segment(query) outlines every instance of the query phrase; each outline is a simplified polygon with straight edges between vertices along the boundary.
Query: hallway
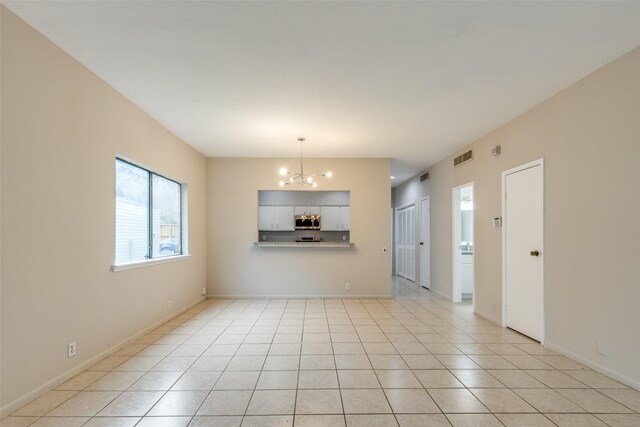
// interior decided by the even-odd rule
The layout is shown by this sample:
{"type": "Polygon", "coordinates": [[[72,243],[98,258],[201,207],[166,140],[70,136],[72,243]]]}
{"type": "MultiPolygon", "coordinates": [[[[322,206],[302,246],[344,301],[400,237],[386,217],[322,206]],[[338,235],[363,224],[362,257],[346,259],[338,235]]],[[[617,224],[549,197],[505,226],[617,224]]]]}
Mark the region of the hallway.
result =
{"type": "Polygon", "coordinates": [[[481,426],[640,426],[640,393],[549,350],[519,334],[500,327],[472,313],[470,306],[455,305],[407,280],[393,278],[394,299],[337,299],[207,300],[15,412],[1,426],[288,426],[481,426]]]}

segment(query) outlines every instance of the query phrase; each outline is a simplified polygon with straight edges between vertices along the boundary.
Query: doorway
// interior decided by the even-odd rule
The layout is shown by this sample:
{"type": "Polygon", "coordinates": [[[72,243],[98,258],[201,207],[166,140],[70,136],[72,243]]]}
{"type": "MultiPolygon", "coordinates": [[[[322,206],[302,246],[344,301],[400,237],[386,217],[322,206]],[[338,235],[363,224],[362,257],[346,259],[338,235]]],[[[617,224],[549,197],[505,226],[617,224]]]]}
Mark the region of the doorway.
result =
{"type": "Polygon", "coordinates": [[[416,220],[415,211],[415,203],[411,203],[400,207],[396,209],[396,270],[398,275],[412,281],[415,281],[415,261],[416,257],[415,246],[415,224],[416,220]]]}
{"type": "Polygon", "coordinates": [[[420,199],[420,239],[419,246],[420,284],[423,288],[430,289],[430,200],[429,196],[424,198],[420,199]]]}
{"type": "Polygon", "coordinates": [[[474,300],[474,228],[473,183],[469,183],[452,189],[452,201],[453,247],[453,292],[452,299],[454,303],[460,303],[473,306],[474,300]]]}
{"type": "Polygon", "coordinates": [[[544,169],[543,158],[503,172],[502,177],[503,201],[503,325],[543,343],[545,334],[544,313],[544,258],[545,252],[543,247],[544,219],[544,169]]]}

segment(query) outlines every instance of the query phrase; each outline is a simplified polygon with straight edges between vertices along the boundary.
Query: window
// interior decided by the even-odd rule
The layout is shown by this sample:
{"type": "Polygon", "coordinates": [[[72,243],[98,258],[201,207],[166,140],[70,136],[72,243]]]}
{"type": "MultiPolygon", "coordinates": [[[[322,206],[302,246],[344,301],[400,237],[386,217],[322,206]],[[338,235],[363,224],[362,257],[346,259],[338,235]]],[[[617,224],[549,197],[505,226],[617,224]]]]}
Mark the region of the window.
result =
{"type": "Polygon", "coordinates": [[[178,183],[123,160],[116,158],[116,252],[115,261],[116,265],[150,259],[154,259],[182,254],[182,186],[178,183]]]}

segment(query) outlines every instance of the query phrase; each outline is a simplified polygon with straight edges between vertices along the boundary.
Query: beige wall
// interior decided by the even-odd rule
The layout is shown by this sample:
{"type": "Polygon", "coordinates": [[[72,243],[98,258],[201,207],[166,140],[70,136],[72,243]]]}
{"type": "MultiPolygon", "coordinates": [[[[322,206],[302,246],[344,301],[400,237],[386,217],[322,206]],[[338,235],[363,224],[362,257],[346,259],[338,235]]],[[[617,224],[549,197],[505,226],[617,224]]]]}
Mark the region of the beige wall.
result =
{"type": "MultiPolygon", "coordinates": [[[[501,214],[501,172],[521,164],[545,157],[545,261],[547,345],[638,387],[640,383],[640,309],[640,282],[637,271],[640,207],[638,184],[640,179],[640,47],[553,97],[516,119],[472,144],[475,160],[454,170],[451,155],[431,168],[430,188],[432,220],[432,281],[434,290],[451,299],[452,264],[451,189],[474,180],[475,232],[475,293],[477,313],[497,321],[501,319],[501,229],[492,227],[491,218],[501,214]],[[596,353],[597,339],[608,340],[610,355],[606,357],[596,353]],[[490,151],[494,145],[502,145],[502,156],[492,157],[490,151]]],[[[403,187],[396,190],[395,200],[400,200],[407,190],[403,187]]]]}
{"type": "Polygon", "coordinates": [[[167,309],[167,300],[171,300],[175,311],[197,300],[205,283],[205,158],[166,130],[110,87],[6,9],[1,6],[1,142],[2,241],[1,300],[1,405],[7,409],[10,403],[42,386],[136,333],[171,314],[167,309]],[[191,259],[115,273],[110,271],[115,249],[115,193],[114,160],[116,152],[189,184],[189,219],[191,259]],[[77,341],[77,356],[67,359],[67,343],[77,341]]]}
{"type": "Polygon", "coordinates": [[[305,169],[310,171],[331,170],[334,177],[319,181],[321,190],[349,190],[351,206],[351,239],[356,245],[351,248],[257,248],[252,243],[257,240],[257,212],[258,190],[278,190],[278,169],[283,166],[291,170],[298,166],[298,159],[209,158],[207,162],[207,276],[208,295],[239,296],[296,296],[300,297],[327,296],[390,296],[390,251],[382,252],[383,247],[390,248],[390,159],[305,159],[305,169]],[[345,282],[351,282],[351,291],[345,290],[345,282]]]}

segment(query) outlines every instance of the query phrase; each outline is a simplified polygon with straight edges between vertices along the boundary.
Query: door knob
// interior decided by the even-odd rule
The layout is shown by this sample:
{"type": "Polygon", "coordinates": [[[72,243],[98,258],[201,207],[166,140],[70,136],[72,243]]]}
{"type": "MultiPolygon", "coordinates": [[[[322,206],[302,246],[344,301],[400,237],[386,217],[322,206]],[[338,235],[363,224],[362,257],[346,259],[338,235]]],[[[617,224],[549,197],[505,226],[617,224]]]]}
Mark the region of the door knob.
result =
{"type": "Polygon", "coordinates": [[[419,245],[423,246],[424,244],[424,242],[420,242],[419,245]]]}
{"type": "Polygon", "coordinates": [[[531,256],[535,256],[536,257],[540,256],[540,252],[537,250],[533,250],[535,251],[531,251],[530,254],[531,256]]]}

